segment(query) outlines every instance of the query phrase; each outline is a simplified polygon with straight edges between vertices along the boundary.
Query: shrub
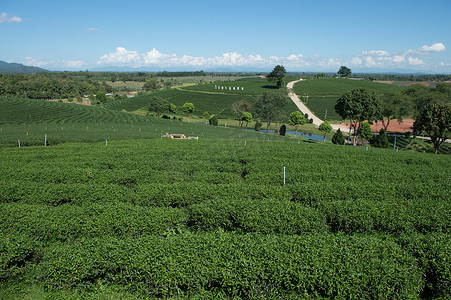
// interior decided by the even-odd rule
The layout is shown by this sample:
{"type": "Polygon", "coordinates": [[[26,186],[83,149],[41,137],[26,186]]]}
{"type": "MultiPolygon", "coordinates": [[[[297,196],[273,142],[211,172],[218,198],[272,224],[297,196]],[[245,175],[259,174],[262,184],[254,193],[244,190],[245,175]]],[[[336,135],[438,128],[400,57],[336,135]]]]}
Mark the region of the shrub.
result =
{"type": "Polygon", "coordinates": [[[375,147],[388,148],[389,146],[389,144],[387,136],[385,131],[384,128],[381,128],[380,132],[379,130],[379,135],[376,140],[374,144],[375,147]]]}
{"type": "Polygon", "coordinates": [[[279,130],[279,133],[281,136],[285,136],[286,132],[286,125],[282,125],[279,130]]]}
{"type": "Polygon", "coordinates": [[[257,131],[261,131],[260,130],[262,126],[262,124],[261,119],[257,118],[259,119],[256,119],[254,128],[256,132],[257,131]]]}
{"type": "Polygon", "coordinates": [[[80,240],[73,243],[53,245],[44,253],[43,261],[36,271],[48,287],[87,287],[98,284],[120,286],[130,291],[138,291],[147,297],[172,298],[178,296],[202,295],[208,299],[222,294],[221,298],[344,298],[352,298],[356,296],[363,299],[418,298],[422,282],[421,274],[415,263],[415,259],[393,241],[363,236],[305,235],[298,236],[249,234],[242,235],[219,232],[194,234],[181,232],[162,237],[129,238],[121,239],[106,237],[80,240]]]}
{"type": "Polygon", "coordinates": [[[335,144],[339,145],[343,145],[345,141],[345,137],[344,136],[340,129],[339,128],[333,136],[332,139],[332,143],[335,144]]]}
{"type": "Polygon", "coordinates": [[[358,133],[361,138],[367,140],[371,139],[372,135],[371,126],[368,122],[363,122],[360,126],[359,130],[358,128],[358,133]]]}
{"type": "Polygon", "coordinates": [[[217,126],[218,124],[218,119],[216,115],[211,115],[209,118],[209,124],[213,126],[217,126]]]}

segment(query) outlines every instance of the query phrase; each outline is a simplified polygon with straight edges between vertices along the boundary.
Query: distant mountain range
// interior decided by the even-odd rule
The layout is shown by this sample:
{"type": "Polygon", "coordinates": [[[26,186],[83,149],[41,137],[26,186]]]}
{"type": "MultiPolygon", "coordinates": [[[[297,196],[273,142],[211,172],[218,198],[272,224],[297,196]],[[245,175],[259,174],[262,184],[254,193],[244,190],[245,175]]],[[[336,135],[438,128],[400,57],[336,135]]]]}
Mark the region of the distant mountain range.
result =
{"type": "Polygon", "coordinates": [[[38,67],[28,66],[18,63],[9,63],[2,61],[0,61],[0,73],[7,74],[11,74],[26,73],[31,74],[39,72],[47,72],[49,71],[38,67]]]}

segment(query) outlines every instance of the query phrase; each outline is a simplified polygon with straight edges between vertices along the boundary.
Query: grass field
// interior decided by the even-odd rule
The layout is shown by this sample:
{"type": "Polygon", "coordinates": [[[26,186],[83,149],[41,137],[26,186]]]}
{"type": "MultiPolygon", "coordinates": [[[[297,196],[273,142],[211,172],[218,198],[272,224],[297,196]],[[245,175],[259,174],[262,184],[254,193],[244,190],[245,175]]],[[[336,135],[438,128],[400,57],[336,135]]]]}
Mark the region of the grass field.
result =
{"type": "Polygon", "coordinates": [[[336,101],[341,95],[350,90],[357,88],[367,88],[375,90],[377,94],[382,94],[388,92],[402,91],[403,87],[381,83],[367,81],[336,78],[321,78],[319,79],[310,79],[299,82],[294,86],[294,92],[303,100],[302,96],[308,94],[309,96],[307,105],[319,118],[324,119],[325,113],[327,109],[327,121],[340,121],[341,117],[335,112],[334,107],[336,101]]]}

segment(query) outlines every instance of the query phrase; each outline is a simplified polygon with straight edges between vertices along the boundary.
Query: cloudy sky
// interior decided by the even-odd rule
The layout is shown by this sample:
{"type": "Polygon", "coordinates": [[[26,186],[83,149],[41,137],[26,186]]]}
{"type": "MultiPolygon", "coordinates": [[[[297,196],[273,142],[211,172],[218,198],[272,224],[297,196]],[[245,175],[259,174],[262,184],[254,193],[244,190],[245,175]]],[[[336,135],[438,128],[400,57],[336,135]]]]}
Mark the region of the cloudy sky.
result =
{"type": "Polygon", "coordinates": [[[269,1],[265,0],[191,1],[172,0],[168,1],[88,1],[82,0],[72,1],[50,0],[40,1],[0,0],[0,60],[36,66],[52,70],[81,70],[114,67],[179,70],[270,70],[276,64],[283,64],[288,71],[326,71],[336,72],[342,64],[354,70],[383,72],[392,71],[419,71],[433,73],[451,73],[451,0],[418,1],[414,0],[381,1],[327,0],[317,1],[291,0],[269,1]]]}

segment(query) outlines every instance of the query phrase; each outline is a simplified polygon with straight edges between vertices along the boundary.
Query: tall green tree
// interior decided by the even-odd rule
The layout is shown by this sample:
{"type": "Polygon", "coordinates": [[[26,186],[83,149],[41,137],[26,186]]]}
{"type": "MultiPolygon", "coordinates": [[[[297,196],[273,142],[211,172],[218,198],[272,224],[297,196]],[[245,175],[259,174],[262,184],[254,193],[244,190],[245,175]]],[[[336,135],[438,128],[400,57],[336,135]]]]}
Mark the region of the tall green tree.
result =
{"type": "Polygon", "coordinates": [[[162,98],[157,96],[150,97],[149,110],[155,112],[158,117],[163,113],[168,112],[170,108],[170,103],[162,98]]]}
{"type": "Polygon", "coordinates": [[[326,134],[332,132],[332,126],[326,121],[324,121],[324,122],[320,124],[319,129],[323,134],[323,142],[325,142],[326,134]]]}
{"type": "Polygon", "coordinates": [[[182,107],[182,109],[187,115],[188,113],[188,122],[189,122],[191,114],[193,113],[195,108],[193,103],[186,102],[182,107]]]}
{"type": "Polygon", "coordinates": [[[246,123],[246,130],[247,128],[249,123],[252,122],[253,122],[253,117],[251,113],[249,112],[243,112],[242,116],[241,117],[242,122],[246,123]]]}
{"type": "Polygon", "coordinates": [[[170,102],[169,110],[171,113],[176,114],[177,112],[177,106],[175,104],[171,103],[170,102]]]}
{"type": "Polygon", "coordinates": [[[351,69],[349,69],[349,68],[345,66],[341,66],[338,72],[336,73],[339,75],[343,77],[347,77],[351,75],[351,69]]]}
{"type": "Polygon", "coordinates": [[[359,130],[359,136],[363,139],[367,140],[371,139],[372,135],[371,126],[368,122],[363,122],[360,127],[359,130]]]}
{"type": "Polygon", "coordinates": [[[334,107],[336,112],[345,120],[350,120],[351,125],[350,128],[350,135],[352,130],[354,134],[354,140],[353,144],[355,145],[355,139],[357,132],[357,125],[366,120],[374,120],[377,116],[378,112],[377,107],[377,101],[376,92],[373,90],[365,88],[358,88],[347,92],[340,97],[337,101],[334,107]]]}
{"type": "Polygon", "coordinates": [[[269,132],[269,128],[271,123],[276,115],[277,111],[279,110],[287,104],[286,95],[279,92],[265,92],[259,96],[255,102],[255,108],[257,116],[267,123],[267,132],[269,132]]]}
{"type": "Polygon", "coordinates": [[[405,95],[401,93],[393,92],[388,92],[381,97],[378,104],[378,117],[377,119],[381,120],[383,126],[386,132],[389,124],[392,119],[398,119],[398,122],[402,122],[403,118],[411,113],[411,100],[405,95]]]}
{"type": "Polygon", "coordinates": [[[430,137],[432,141],[434,146],[435,154],[437,154],[440,146],[446,139],[451,138],[451,104],[433,103],[425,105],[419,116],[416,119],[414,123],[414,133],[417,134],[424,132],[430,137]]]}
{"type": "Polygon", "coordinates": [[[289,117],[289,124],[293,126],[295,126],[295,136],[297,135],[298,129],[300,125],[304,125],[306,121],[305,118],[305,116],[299,111],[294,111],[296,112],[292,112],[289,117]]]}
{"type": "Polygon", "coordinates": [[[242,117],[243,113],[248,111],[252,106],[249,102],[245,100],[241,100],[232,104],[231,108],[234,113],[237,117],[239,122],[239,128],[243,127],[242,126],[242,117]]]}
{"type": "Polygon", "coordinates": [[[286,72],[285,68],[281,65],[276,65],[278,66],[275,66],[271,73],[270,72],[267,76],[268,81],[271,82],[275,82],[277,86],[277,88],[281,88],[283,84],[283,80],[285,76],[286,72]]]}

